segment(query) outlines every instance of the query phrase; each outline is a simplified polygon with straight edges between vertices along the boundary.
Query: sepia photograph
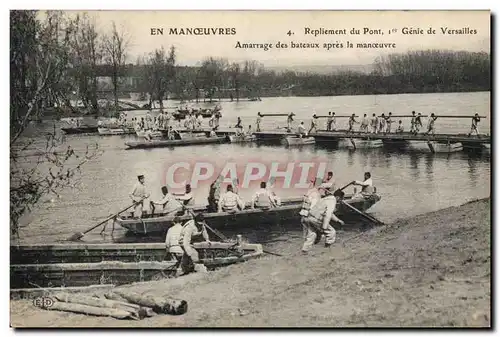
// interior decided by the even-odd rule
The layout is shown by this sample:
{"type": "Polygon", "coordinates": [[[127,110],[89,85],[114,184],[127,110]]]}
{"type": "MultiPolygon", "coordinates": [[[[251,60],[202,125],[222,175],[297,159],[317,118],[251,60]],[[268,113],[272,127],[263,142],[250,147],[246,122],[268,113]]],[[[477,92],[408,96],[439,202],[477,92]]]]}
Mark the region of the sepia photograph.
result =
{"type": "Polygon", "coordinates": [[[492,328],[491,144],[492,117],[491,12],[487,10],[67,10],[9,10],[10,100],[10,328],[395,328],[492,328]]]}

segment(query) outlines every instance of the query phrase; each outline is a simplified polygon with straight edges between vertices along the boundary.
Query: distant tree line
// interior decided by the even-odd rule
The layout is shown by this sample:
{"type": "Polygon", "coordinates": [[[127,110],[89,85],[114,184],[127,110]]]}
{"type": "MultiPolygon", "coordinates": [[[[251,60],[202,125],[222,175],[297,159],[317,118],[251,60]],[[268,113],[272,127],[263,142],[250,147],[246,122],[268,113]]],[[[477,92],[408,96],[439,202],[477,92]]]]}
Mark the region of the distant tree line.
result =
{"type": "MultiPolygon", "coordinates": [[[[377,57],[370,73],[355,71],[334,71],[330,74],[322,74],[290,71],[280,72],[266,69],[263,65],[255,61],[248,61],[241,63],[231,63],[226,59],[208,57],[197,66],[193,67],[176,65],[175,55],[169,59],[174,68],[166,72],[158,68],[158,59],[146,56],[139,58],[136,65],[127,65],[124,74],[138,79],[137,84],[127,89],[151,94],[155,81],[150,81],[154,73],[159,74],[163,77],[172,76],[163,94],[176,99],[193,99],[230,98],[237,100],[241,97],[280,96],[318,96],[445,92],[480,91],[490,91],[490,54],[482,52],[475,52],[436,50],[425,50],[377,57]]],[[[167,56],[159,49],[152,54],[167,56]]],[[[109,71],[101,68],[101,75],[107,75],[109,71]]]]}
{"type": "MultiPolygon", "coordinates": [[[[327,74],[287,71],[279,72],[267,69],[257,61],[232,62],[224,58],[207,57],[193,67],[179,65],[178,52],[174,46],[167,49],[161,47],[137,57],[133,65],[128,54],[131,37],[126,33],[124,28],[112,23],[110,33],[100,34],[93,19],[87,15],[69,16],[61,12],[47,12],[44,17],[56,28],[50,33],[60,40],[55,53],[59,62],[52,68],[48,78],[58,77],[58,88],[38,102],[40,110],[55,106],[61,109],[74,110],[69,99],[78,99],[89,113],[100,114],[103,108],[98,102],[100,91],[98,78],[104,76],[111,78],[114,109],[118,110],[118,98],[123,91],[136,91],[149,98],[151,107],[157,103],[162,109],[164,99],[194,100],[224,98],[234,99],[270,96],[319,96],[471,91],[490,91],[490,53],[436,50],[415,51],[378,57],[374,62],[371,73],[352,71],[337,71],[327,74]],[[123,81],[127,77],[132,81],[123,81]]],[[[15,95],[33,93],[22,67],[13,69],[14,74],[18,73],[15,95]]],[[[34,26],[41,24],[40,13],[32,12],[34,26]]],[[[31,44],[22,51],[26,54],[25,62],[29,62],[31,44]]],[[[26,30],[25,44],[29,44],[34,35],[26,30]]]]}

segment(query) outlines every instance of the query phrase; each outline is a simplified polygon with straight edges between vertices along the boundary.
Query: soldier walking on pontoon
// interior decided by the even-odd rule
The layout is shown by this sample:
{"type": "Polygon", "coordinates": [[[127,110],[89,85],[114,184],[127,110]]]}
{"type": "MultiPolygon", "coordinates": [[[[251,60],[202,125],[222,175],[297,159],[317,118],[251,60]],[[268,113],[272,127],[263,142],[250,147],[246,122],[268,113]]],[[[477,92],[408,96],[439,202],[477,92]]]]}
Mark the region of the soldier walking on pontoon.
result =
{"type": "Polygon", "coordinates": [[[256,120],[256,132],[260,132],[261,131],[260,126],[262,120],[262,116],[260,112],[258,112],[258,116],[256,120]]]}
{"type": "Polygon", "coordinates": [[[360,125],[359,132],[363,132],[368,133],[368,126],[369,120],[368,122],[367,114],[364,114],[360,125]]]}
{"type": "Polygon", "coordinates": [[[480,118],[477,112],[474,117],[472,119],[471,129],[469,134],[468,136],[470,137],[474,131],[479,138],[478,125],[479,121],[480,123],[480,118]]]}
{"type": "Polygon", "coordinates": [[[308,134],[311,134],[314,129],[315,133],[317,130],[317,120],[318,118],[315,113],[312,117],[311,124],[311,126],[308,132],[308,134]]]}
{"type": "Polygon", "coordinates": [[[292,122],[294,121],[293,116],[295,116],[295,115],[293,112],[289,114],[287,118],[287,131],[290,132],[291,132],[292,126],[292,122]]]}
{"type": "Polygon", "coordinates": [[[328,115],[326,126],[326,129],[327,131],[331,131],[332,130],[332,126],[333,118],[331,110],[328,115]]]}
{"type": "Polygon", "coordinates": [[[356,123],[360,123],[355,120],[355,114],[352,114],[349,119],[348,122],[349,127],[347,133],[350,133],[354,131],[355,130],[353,130],[355,122],[356,123]]]}
{"type": "Polygon", "coordinates": [[[416,118],[415,111],[412,111],[411,123],[410,132],[411,133],[416,133],[416,118]]]}
{"type": "Polygon", "coordinates": [[[435,133],[435,122],[438,117],[433,114],[435,113],[431,113],[431,116],[429,117],[428,124],[428,129],[426,133],[424,134],[429,135],[434,135],[435,133]]]}

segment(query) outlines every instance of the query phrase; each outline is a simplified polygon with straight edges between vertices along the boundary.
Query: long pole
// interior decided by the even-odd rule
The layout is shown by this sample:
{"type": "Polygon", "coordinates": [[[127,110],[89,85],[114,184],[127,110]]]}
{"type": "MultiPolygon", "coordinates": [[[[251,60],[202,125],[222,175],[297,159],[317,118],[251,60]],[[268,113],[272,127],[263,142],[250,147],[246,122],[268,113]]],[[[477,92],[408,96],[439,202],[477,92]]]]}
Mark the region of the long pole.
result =
{"type": "Polygon", "coordinates": [[[135,202],[131,205],[115,214],[114,214],[107,218],[103,221],[96,225],[86,230],[86,231],[73,234],[70,238],[67,239],[70,241],[76,241],[80,239],[87,233],[100,226],[118,215],[126,211],[132,207],[133,207],[147,198],[142,198],[139,202],[135,202]]]}

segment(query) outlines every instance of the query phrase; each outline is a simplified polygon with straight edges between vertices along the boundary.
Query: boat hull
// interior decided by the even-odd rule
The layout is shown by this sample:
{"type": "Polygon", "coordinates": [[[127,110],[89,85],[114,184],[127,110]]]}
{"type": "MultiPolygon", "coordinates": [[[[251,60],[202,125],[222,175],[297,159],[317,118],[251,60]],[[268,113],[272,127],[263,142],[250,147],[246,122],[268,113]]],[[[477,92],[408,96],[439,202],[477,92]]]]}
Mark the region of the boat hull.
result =
{"type": "MultiPolygon", "coordinates": [[[[177,264],[166,255],[165,243],[135,243],[133,244],[71,244],[11,246],[11,288],[54,287],[75,287],[99,284],[112,284],[116,285],[153,280],[174,274],[177,264]]],[[[242,262],[259,256],[263,253],[261,244],[254,244],[231,242],[213,242],[209,245],[203,242],[193,243],[194,248],[198,251],[201,263],[210,268],[242,262]]]]}
{"type": "Polygon", "coordinates": [[[294,136],[289,136],[284,138],[284,144],[288,146],[292,146],[309,145],[315,144],[315,138],[313,137],[306,137],[302,138],[294,136]]]}
{"type": "Polygon", "coordinates": [[[61,128],[62,131],[67,134],[79,134],[94,133],[98,133],[98,127],[96,126],[89,126],[85,127],[75,127],[61,128]]]}
{"type": "MultiPolygon", "coordinates": [[[[295,201],[288,203],[285,200],[280,207],[272,208],[268,210],[252,209],[247,209],[233,213],[224,212],[218,213],[204,213],[206,223],[214,228],[221,229],[234,227],[237,228],[248,228],[256,224],[288,222],[297,222],[300,218],[299,212],[302,206],[302,198],[294,198],[295,201]]],[[[149,215],[140,219],[135,219],[131,216],[123,217],[118,217],[115,221],[120,226],[135,234],[148,235],[164,235],[168,229],[172,224],[173,216],[153,216],[149,215]]],[[[370,198],[359,201],[352,201],[346,199],[347,202],[359,210],[363,211],[367,210],[380,200],[380,196],[375,195],[370,198]]],[[[336,213],[338,217],[348,219],[359,218],[359,215],[340,203],[336,213]]],[[[191,219],[190,215],[185,214],[180,216],[181,221],[185,221],[191,219]]],[[[197,208],[197,212],[203,212],[202,208],[197,208]]]]}
{"type": "Polygon", "coordinates": [[[252,135],[245,135],[241,136],[237,135],[230,135],[229,138],[230,142],[232,143],[236,143],[253,142],[257,140],[256,136],[252,135]]]}
{"type": "Polygon", "coordinates": [[[344,148],[355,149],[368,149],[379,148],[383,146],[383,141],[381,140],[377,140],[355,139],[340,139],[338,143],[338,147],[344,148]]]}
{"type": "Polygon", "coordinates": [[[99,134],[103,136],[114,135],[134,134],[135,132],[135,130],[127,128],[115,128],[99,127],[98,130],[99,134]]]}
{"type": "Polygon", "coordinates": [[[432,141],[424,142],[426,141],[408,141],[407,149],[411,151],[425,152],[430,153],[450,153],[459,152],[463,150],[463,144],[458,142],[456,143],[440,143],[432,141]]]}
{"type": "MultiPolygon", "coordinates": [[[[160,131],[154,131],[150,133],[151,138],[161,138],[163,137],[163,133],[160,131]]],[[[147,133],[148,132],[140,130],[142,131],[137,131],[135,132],[137,136],[137,137],[142,138],[146,138],[147,133]]]]}
{"type": "Polygon", "coordinates": [[[169,140],[162,140],[140,141],[134,141],[126,142],[125,145],[130,149],[142,149],[164,147],[189,146],[190,145],[202,145],[207,144],[222,143],[226,141],[226,137],[214,137],[212,138],[197,138],[191,139],[169,140]]]}

